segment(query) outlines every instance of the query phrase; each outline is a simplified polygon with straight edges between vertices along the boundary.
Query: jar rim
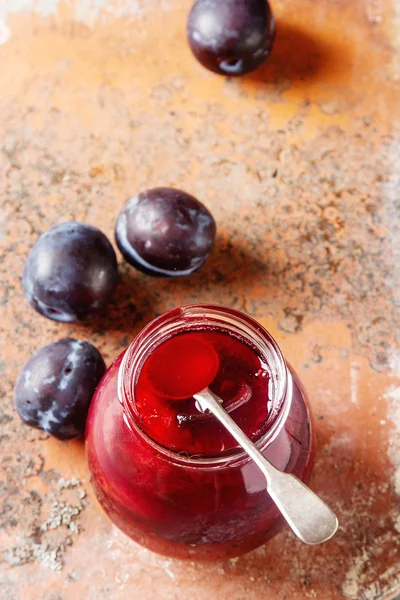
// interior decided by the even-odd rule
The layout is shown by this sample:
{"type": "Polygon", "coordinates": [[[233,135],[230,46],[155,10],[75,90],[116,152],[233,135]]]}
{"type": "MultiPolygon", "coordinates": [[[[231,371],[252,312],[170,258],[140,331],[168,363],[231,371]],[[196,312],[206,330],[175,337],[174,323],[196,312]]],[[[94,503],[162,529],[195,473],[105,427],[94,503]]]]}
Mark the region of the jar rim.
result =
{"type": "Polygon", "coordinates": [[[157,346],[177,333],[196,324],[200,328],[218,325],[220,329],[238,333],[248,339],[263,355],[270,370],[272,395],[271,402],[271,413],[276,412],[270,428],[255,442],[257,448],[262,451],[271,444],[283,428],[290,410],[292,397],[292,378],[278,344],[265,328],[253,318],[244,313],[228,307],[212,304],[191,304],[174,309],[158,317],[145,326],[128,347],[119,368],[118,375],[118,397],[124,410],[124,420],[129,429],[135,431],[147,444],[170,460],[194,468],[202,466],[216,467],[233,463],[237,464],[251,460],[243,450],[235,448],[231,453],[212,457],[191,457],[181,452],[169,449],[151,438],[138,424],[132,411],[134,396],[134,389],[140,370],[148,356],[157,346]]]}

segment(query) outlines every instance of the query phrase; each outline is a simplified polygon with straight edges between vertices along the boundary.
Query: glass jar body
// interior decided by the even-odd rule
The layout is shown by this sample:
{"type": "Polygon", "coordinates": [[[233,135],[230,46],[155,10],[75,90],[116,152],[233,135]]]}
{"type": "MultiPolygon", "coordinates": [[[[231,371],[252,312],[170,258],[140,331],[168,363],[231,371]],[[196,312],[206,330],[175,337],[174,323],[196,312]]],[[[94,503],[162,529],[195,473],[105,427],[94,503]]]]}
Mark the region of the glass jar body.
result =
{"type": "MultiPolygon", "coordinates": [[[[263,544],[280,529],[284,521],[268,494],[265,478],[256,466],[242,453],[237,452],[219,459],[195,459],[165,451],[149,440],[132,421],[121,393],[121,368],[126,369],[126,350],[109,368],[98,388],[92,402],[87,424],[86,445],[92,484],[100,504],[113,522],[136,542],[155,552],[172,557],[202,560],[217,560],[235,557],[250,551],[263,544]]],[[[305,392],[295,372],[288,366],[287,376],[292,378],[293,384],[290,388],[290,398],[286,395],[280,409],[284,414],[272,439],[259,440],[257,445],[264,456],[279,469],[290,472],[306,483],[310,477],[314,455],[314,443],[312,423],[305,392]]],[[[231,316],[238,313],[225,309],[231,316]]],[[[259,325],[257,330],[263,334],[259,325]]]]}

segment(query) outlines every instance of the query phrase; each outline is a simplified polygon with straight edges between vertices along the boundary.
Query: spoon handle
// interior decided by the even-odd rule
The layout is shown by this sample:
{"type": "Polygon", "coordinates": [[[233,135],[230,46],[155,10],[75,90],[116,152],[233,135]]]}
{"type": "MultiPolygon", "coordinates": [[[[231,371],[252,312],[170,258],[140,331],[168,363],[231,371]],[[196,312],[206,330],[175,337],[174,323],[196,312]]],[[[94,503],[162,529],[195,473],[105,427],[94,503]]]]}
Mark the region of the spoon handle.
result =
{"type": "Polygon", "coordinates": [[[233,420],[221,405],[222,400],[207,388],[193,395],[201,412],[208,410],[220,421],[257,465],[263,473],[266,479],[269,494],[296,535],[306,544],[315,545],[329,540],[335,533],[338,527],[338,521],[336,516],[324,502],[295,476],[278,470],[266,459],[233,420]]]}

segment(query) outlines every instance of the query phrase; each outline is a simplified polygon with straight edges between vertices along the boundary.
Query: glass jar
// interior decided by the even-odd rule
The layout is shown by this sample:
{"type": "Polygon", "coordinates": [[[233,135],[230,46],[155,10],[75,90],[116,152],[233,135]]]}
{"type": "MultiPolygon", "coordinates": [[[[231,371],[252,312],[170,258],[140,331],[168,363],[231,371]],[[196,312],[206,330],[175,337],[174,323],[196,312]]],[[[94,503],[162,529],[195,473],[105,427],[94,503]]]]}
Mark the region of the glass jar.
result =
{"type": "MultiPolygon", "coordinates": [[[[250,551],[263,544],[280,529],[284,521],[268,494],[265,478],[256,466],[240,448],[233,446],[209,456],[191,453],[183,448],[176,452],[156,441],[141,426],[135,408],[135,397],[139,375],[146,361],[159,345],[175,336],[186,332],[217,331],[233,337],[257,351],[268,370],[268,395],[264,398],[268,406],[264,426],[255,442],[259,450],[279,469],[294,474],[306,483],[309,479],[314,457],[314,434],[305,392],[295,372],[285,361],[276,342],[262,326],[247,315],[228,308],[211,305],[192,305],[173,310],[147,325],[131,344],[109,368],[98,387],[92,402],[87,422],[86,446],[92,484],[99,502],[112,521],[136,542],[151,550],[170,557],[209,560],[232,558],[250,551]]],[[[235,420],[236,405],[227,408],[235,420]]]]}

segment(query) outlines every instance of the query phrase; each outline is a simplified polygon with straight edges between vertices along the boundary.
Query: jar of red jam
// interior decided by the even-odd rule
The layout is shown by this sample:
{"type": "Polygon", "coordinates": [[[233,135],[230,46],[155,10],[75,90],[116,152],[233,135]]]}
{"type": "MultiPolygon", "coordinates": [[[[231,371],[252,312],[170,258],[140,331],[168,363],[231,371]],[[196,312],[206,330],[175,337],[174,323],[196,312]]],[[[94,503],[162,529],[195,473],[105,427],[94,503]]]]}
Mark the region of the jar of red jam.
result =
{"type": "Polygon", "coordinates": [[[136,542],[151,550],[170,557],[210,560],[232,558],[250,551],[263,544],[280,529],[284,521],[268,494],[264,476],[211,413],[200,413],[192,396],[206,385],[223,400],[223,406],[266,458],[279,469],[294,474],[306,483],[310,478],[314,453],[313,429],[305,392],[295,372],[285,361],[276,342],[262,326],[247,315],[225,307],[210,305],[192,305],[173,310],[147,325],[131,344],[110,367],[98,387],[92,402],[87,423],[86,444],[92,483],[98,500],[112,521],[136,542]]]}

